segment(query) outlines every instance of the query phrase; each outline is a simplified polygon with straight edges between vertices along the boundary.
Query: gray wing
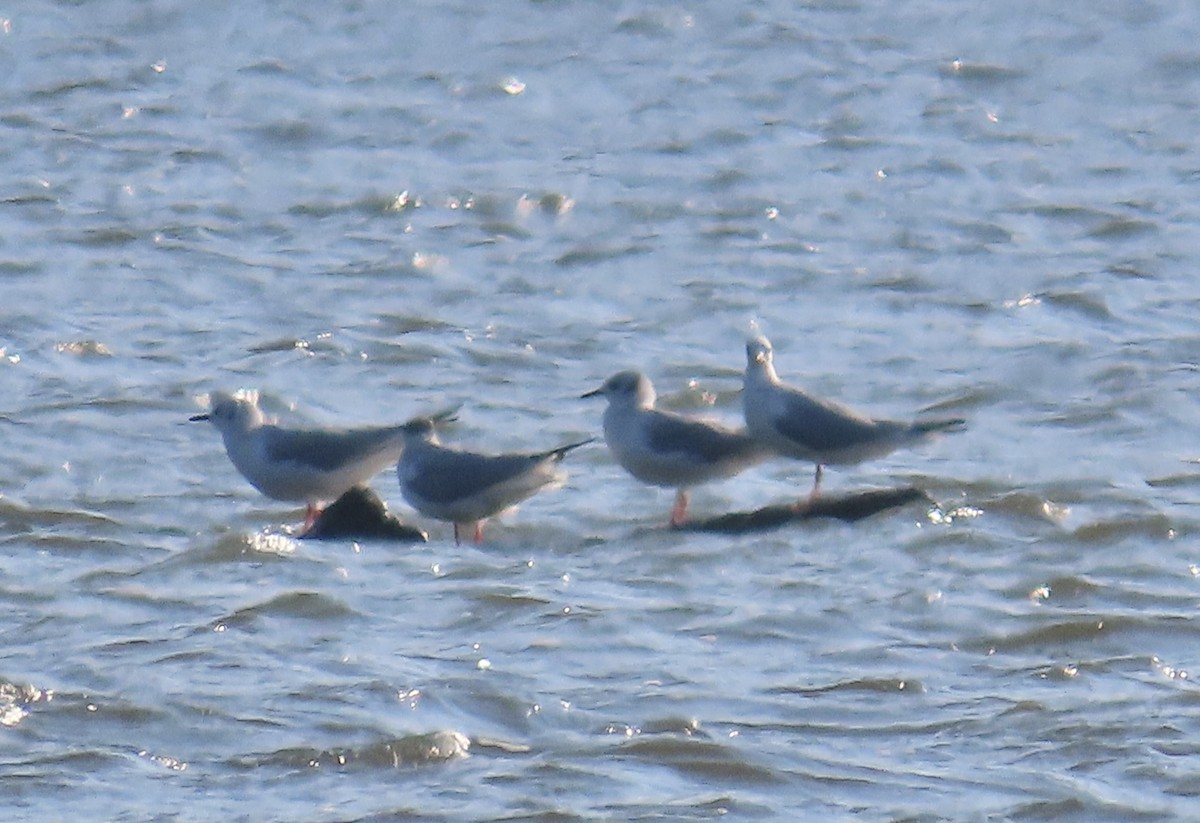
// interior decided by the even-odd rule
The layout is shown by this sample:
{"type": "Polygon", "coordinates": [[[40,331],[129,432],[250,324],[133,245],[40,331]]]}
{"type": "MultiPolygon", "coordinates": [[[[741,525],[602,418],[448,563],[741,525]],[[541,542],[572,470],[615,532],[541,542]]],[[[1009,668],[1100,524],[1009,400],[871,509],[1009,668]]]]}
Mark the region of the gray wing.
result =
{"type": "Polygon", "coordinates": [[[425,457],[429,464],[409,481],[412,491],[421,498],[437,504],[446,504],[477,495],[496,485],[533,470],[555,454],[551,453],[533,454],[482,455],[448,449],[439,449],[425,457]]]}
{"type": "Polygon", "coordinates": [[[394,449],[398,458],[403,440],[402,431],[396,427],[372,427],[344,430],[290,430],[269,426],[263,428],[263,442],[266,456],[273,461],[288,462],[324,471],[334,471],[370,458],[390,448],[394,449]]]}
{"type": "Polygon", "coordinates": [[[674,454],[708,463],[716,463],[734,460],[749,459],[762,449],[757,442],[744,433],[735,431],[701,420],[660,412],[649,418],[645,431],[648,445],[657,453],[674,454]]]}
{"type": "Polygon", "coordinates": [[[874,420],[838,403],[813,397],[798,390],[789,390],[783,397],[782,413],[774,420],[774,428],[789,439],[818,454],[834,452],[895,437],[909,429],[907,425],[890,421],[874,420]]]}

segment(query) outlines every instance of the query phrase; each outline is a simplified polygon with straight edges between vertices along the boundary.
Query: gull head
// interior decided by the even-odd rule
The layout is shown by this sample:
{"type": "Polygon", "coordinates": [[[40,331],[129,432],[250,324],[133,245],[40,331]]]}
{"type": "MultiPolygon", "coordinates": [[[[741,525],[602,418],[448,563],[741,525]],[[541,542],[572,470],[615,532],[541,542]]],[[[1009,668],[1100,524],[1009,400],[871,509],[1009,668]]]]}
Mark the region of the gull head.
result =
{"type": "Polygon", "coordinates": [[[210,421],[221,433],[243,432],[258,428],[265,423],[264,417],[257,404],[258,396],[256,392],[243,392],[236,394],[218,391],[210,394],[210,411],[205,414],[194,415],[188,419],[193,422],[200,421],[210,421]]]}
{"type": "Polygon", "coordinates": [[[773,358],[773,349],[769,340],[765,336],[760,335],[748,339],[746,345],[747,363],[748,367],[759,366],[771,366],[773,358]]]}
{"type": "Polygon", "coordinates": [[[656,400],[656,393],[650,380],[643,374],[634,370],[625,370],[617,373],[608,378],[600,387],[581,395],[581,399],[597,396],[604,396],[612,406],[618,406],[649,409],[654,407],[656,400]]]}

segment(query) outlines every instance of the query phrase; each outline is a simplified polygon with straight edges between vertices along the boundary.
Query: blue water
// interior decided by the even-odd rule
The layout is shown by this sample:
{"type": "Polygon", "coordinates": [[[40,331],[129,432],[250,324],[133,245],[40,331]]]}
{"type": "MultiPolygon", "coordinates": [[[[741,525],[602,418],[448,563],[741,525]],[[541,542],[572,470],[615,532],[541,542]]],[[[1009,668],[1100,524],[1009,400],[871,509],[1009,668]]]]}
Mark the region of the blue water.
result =
{"type": "MultiPolygon", "coordinates": [[[[1200,151],[1200,15],[1186,2],[1068,4],[698,3],[686,7],[562,2],[258,4],[34,1],[0,11],[0,604],[0,806],[9,820],[943,820],[1190,821],[1200,780],[1196,607],[1200,600],[1196,407],[1200,151]],[[489,525],[486,544],[456,546],[447,527],[410,511],[389,471],[371,484],[395,513],[430,532],[427,545],[294,541],[301,510],[262,497],[235,472],[212,428],[186,423],[212,389],[259,389],[266,411],[293,425],[385,423],[461,402],[450,442],[487,449],[540,449],[599,432],[603,402],[577,399],[621,367],[647,371],[666,406],[739,421],[743,337],[754,323],[771,337],[783,378],[881,416],[966,416],[967,432],[825,476],[828,495],[915,484],[936,499],[852,524],[812,522],[738,536],[668,531],[671,495],[625,476],[599,444],[571,455],[568,485],[489,525]]],[[[811,466],[777,460],[692,494],[697,517],[787,501],[807,493],[811,466]]]]}

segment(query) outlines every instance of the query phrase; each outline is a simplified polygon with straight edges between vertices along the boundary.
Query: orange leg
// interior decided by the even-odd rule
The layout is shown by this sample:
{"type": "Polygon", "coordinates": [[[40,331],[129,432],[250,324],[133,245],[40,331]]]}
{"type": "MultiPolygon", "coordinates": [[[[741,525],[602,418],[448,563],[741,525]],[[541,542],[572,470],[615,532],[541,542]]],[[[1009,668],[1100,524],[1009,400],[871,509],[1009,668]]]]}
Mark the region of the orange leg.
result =
{"type": "Polygon", "coordinates": [[[454,523],[453,526],[456,545],[461,545],[462,527],[473,525],[473,540],[475,544],[480,544],[483,540],[483,530],[482,521],[476,521],[472,524],[463,523],[465,524],[454,523]]]}
{"type": "Polygon", "coordinates": [[[814,484],[807,499],[797,502],[794,507],[797,511],[801,511],[810,506],[821,496],[820,487],[823,474],[823,465],[817,464],[815,469],[814,484]]]}
{"type": "Polygon", "coordinates": [[[679,527],[685,523],[689,499],[688,491],[682,488],[677,490],[674,506],[671,514],[670,525],[673,527],[679,527]]]}
{"type": "Polygon", "coordinates": [[[314,504],[310,503],[306,505],[306,514],[302,533],[306,533],[311,530],[323,512],[314,504]]]}

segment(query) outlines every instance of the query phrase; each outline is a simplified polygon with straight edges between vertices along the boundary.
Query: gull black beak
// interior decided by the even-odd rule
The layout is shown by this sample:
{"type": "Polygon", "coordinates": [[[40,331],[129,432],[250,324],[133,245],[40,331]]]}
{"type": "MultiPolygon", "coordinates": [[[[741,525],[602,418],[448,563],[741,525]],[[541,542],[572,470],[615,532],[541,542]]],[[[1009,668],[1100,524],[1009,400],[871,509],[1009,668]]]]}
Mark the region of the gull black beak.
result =
{"type": "Polygon", "coordinates": [[[597,388],[580,395],[579,399],[585,399],[601,395],[603,392],[602,388],[597,388]]]}
{"type": "Polygon", "coordinates": [[[206,413],[194,415],[188,418],[190,423],[191,422],[207,421],[210,419],[210,415],[206,413]]]}

